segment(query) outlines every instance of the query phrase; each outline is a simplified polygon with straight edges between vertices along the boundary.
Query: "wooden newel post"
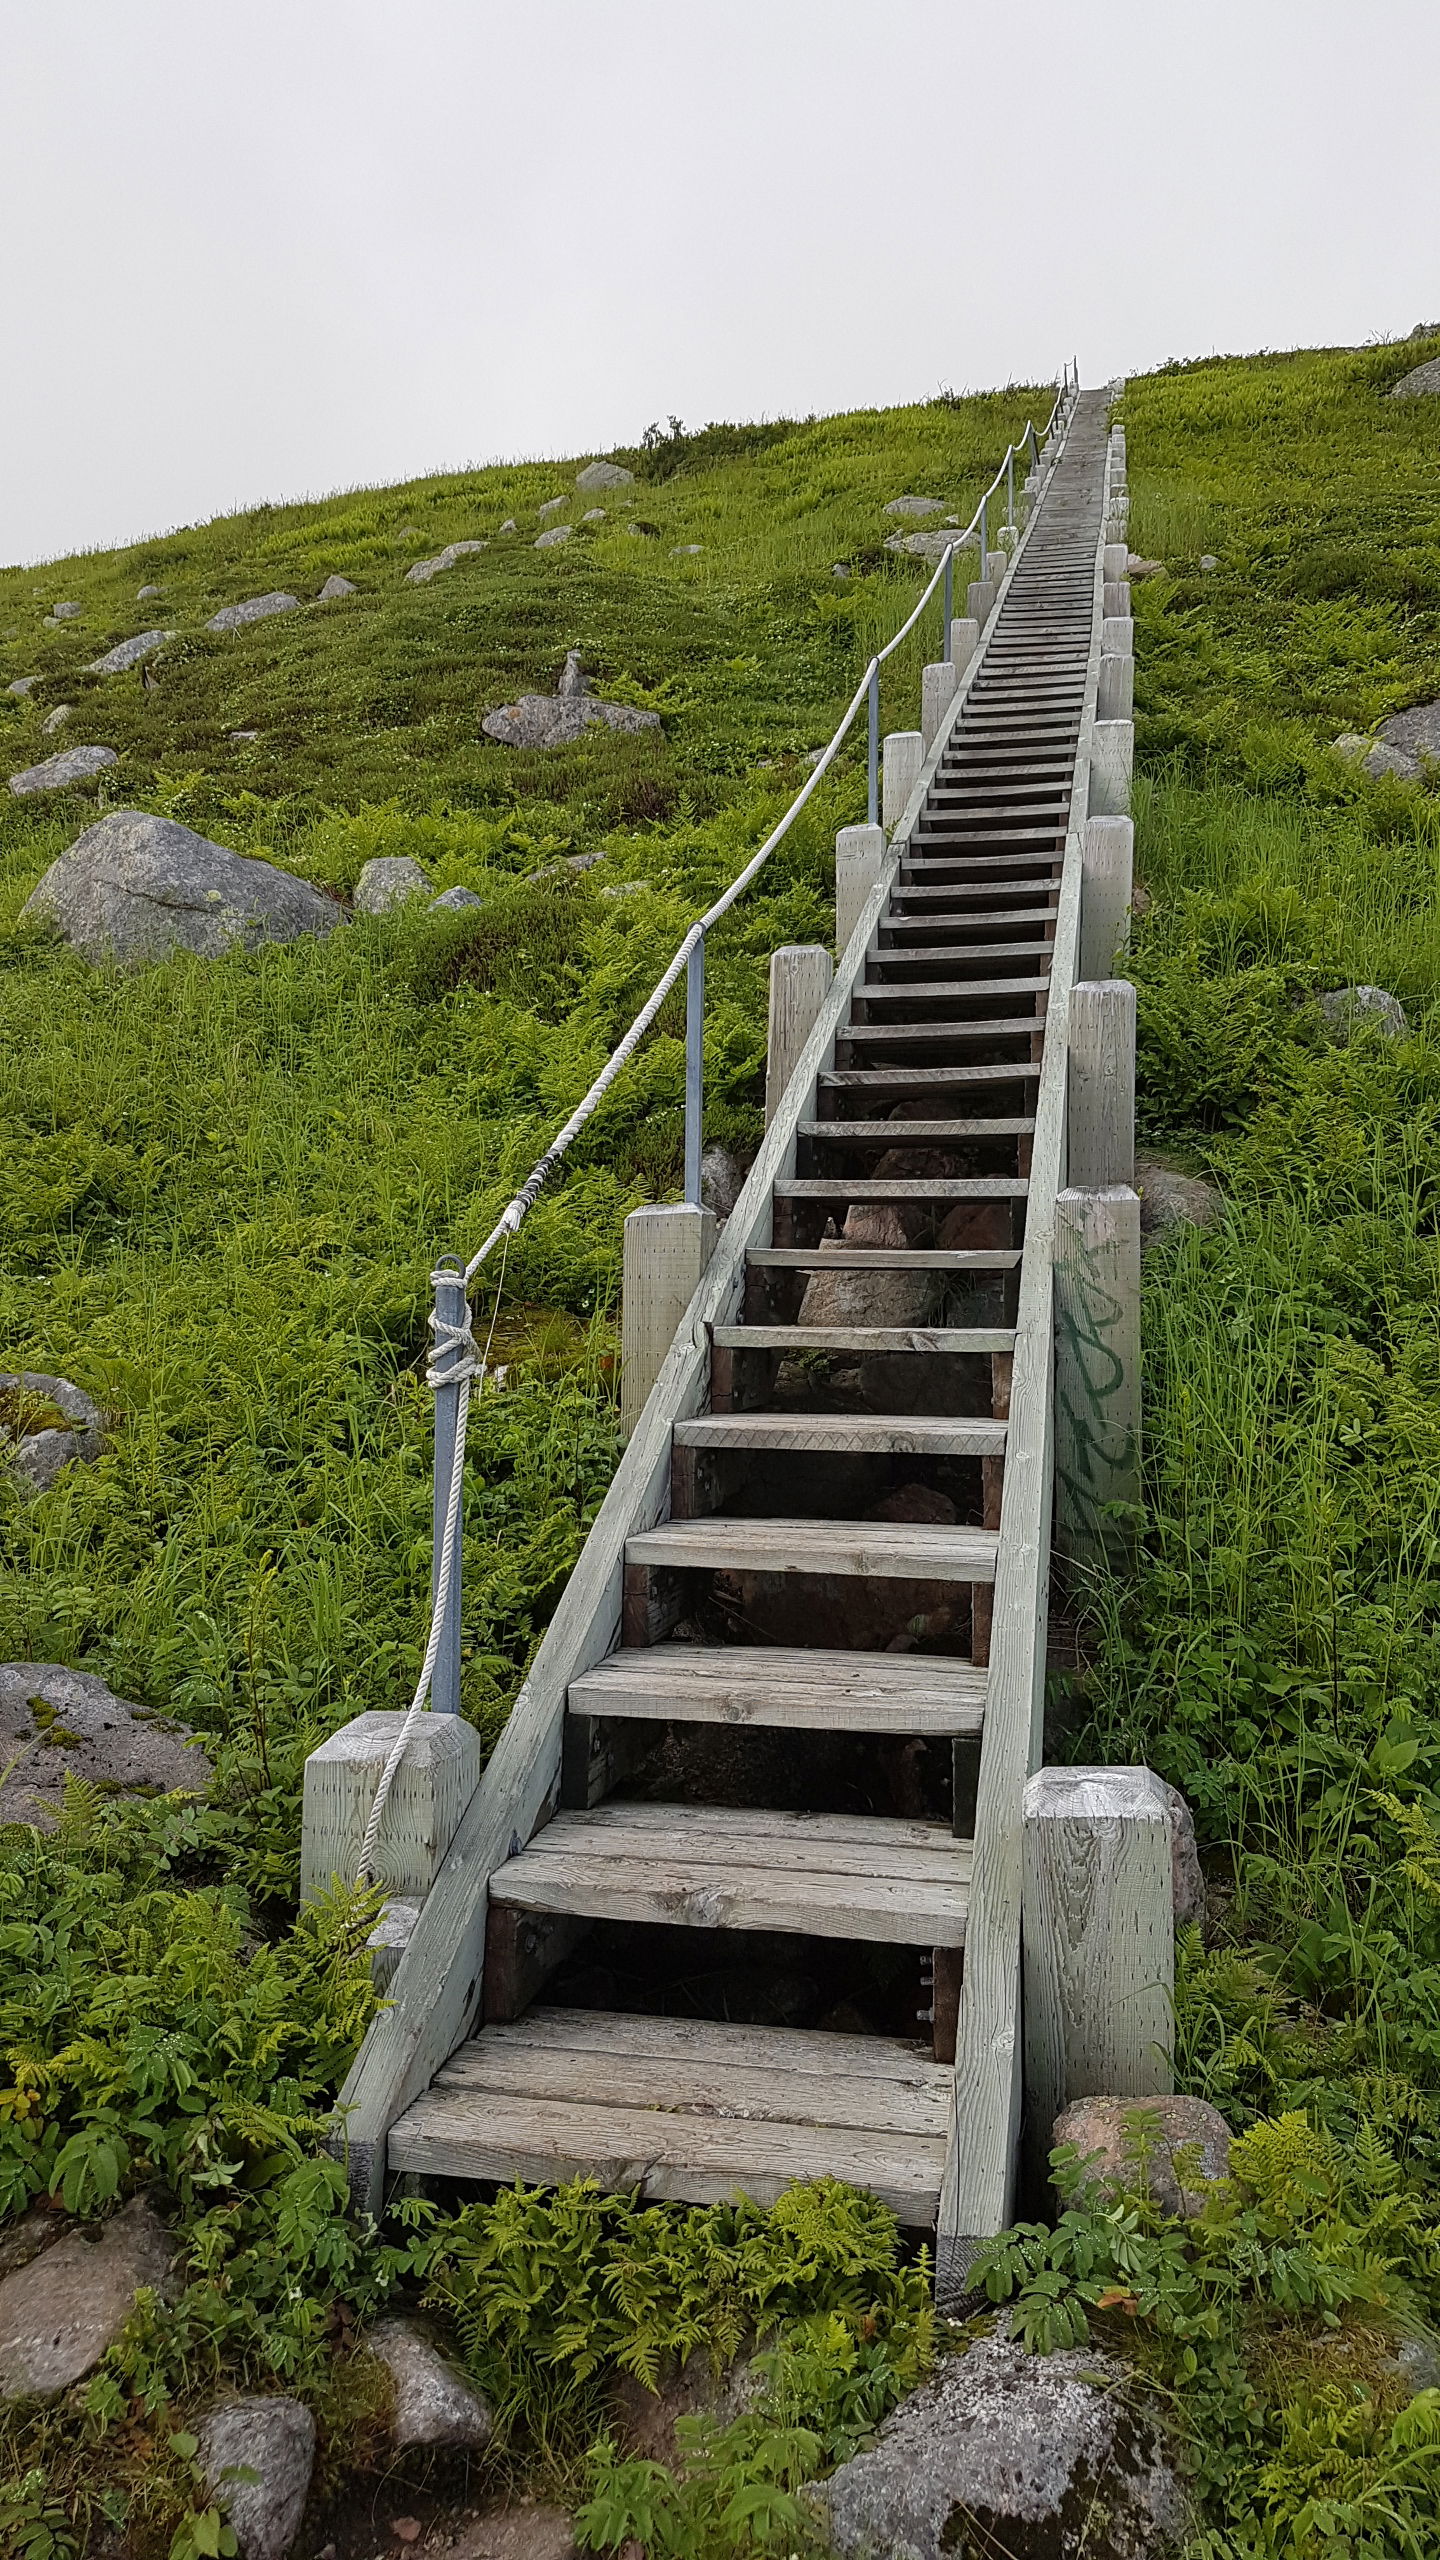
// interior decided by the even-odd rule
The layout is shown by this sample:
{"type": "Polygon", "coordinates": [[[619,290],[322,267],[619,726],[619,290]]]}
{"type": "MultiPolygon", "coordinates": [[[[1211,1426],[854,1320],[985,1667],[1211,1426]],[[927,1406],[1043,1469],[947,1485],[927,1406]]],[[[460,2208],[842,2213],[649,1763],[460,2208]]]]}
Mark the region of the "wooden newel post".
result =
{"type": "Polygon", "coordinates": [[[887,834],[892,833],[899,823],[918,782],[924,759],[924,741],[921,731],[888,733],[883,741],[882,821],[887,834]]]}
{"type": "Polygon", "coordinates": [[[1068,1045],[1067,1180],[1076,1186],[1091,1187],[1134,1183],[1134,1107],[1136,1039],[1136,990],[1128,980],[1108,978],[1095,982],[1078,982],[1071,992],[1068,1045]]]}
{"type": "Polygon", "coordinates": [[[1132,719],[1096,719],[1092,730],[1089,775],[1088,815],[1128,814],[1130,809],[1134,750],[1134,727],[1132,719]]]}
{"type": "Polygon", "coordinates": [[[1054,1267],[1056,1543],[1061,1555],[1086,1565],[1123,1564],[1134,1542],[1134,1512],[1140,1501],[1140,1235],[1138,1194],[1127,1185],[1101,1188],[1068,1188],[1057,1193],[1054,1267]],[[1132,1517],[1114,1515],[1116,1505],[1126,1506],[1132,1517]]]}
{"type": "Polygon", "coordinates": [[[642,1413],[684,1315],[713,1254],[717,1223],[713,1211],[685,1203],[644,1206],[627,1216],[623,1230],[621,1340],[621,1428],[628,1439],[642,1413]]]}
{"type": "Polygon", "coordinates": [[[1026,2157],[1032,2179],[1043,2175],[1054,2119],[1072,2101],[1087,2096],[1149,2097],[1173,2091],[1174,1949],[1171,1810],[1161,1781],[1145,1767],[1045,1767],[1029,1780],[1024,1790],[1022,1911],[1026,2157]]]}
{"type": "Polygon", "coordinates": [[[924,667],[922,672],[921,715],[921,734],[926,754],[933,748],[943,722],[955,698],[960,673],[953,660],[947,659],[924,667]]]}
{"type": "Polygon", "coordinates": [[[888,846],[882,825],[856,824],[838,830],[835,842],[836,955],[842,956],[854,934],[865,905],[881,879],[888,856],[888,846]]]}
{"type": "Polygon", "coordinates": [[[1133,821],[1127,816],[1093,816],[1086,821],[1083,840],[1079,968],[1082,981],[1104,980],[1112,974],[1117,953],[1124,951],[1129,945],[1133,894],[1133,821]]]}
{"type": "Polygon", "coordinates": [[[768,1128],[829,992],[833,976],[831,953],[819,946],[781,946],[771,955],[765,1101],[765,1120],[768,1128]]]}

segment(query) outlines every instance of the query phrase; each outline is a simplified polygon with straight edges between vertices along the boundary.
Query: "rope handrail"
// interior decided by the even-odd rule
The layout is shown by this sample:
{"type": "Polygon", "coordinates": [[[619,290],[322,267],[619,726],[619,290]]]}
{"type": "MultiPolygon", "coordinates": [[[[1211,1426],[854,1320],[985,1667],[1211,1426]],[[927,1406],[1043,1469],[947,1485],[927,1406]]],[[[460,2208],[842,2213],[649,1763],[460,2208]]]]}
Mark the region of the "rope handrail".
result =
{"type": "Polygon", "coordinates": [[[1042,438],[1028,418],[1018,443],[1012,443],[966,527],[953,535],[912,612],[884,648],[873,655],[832,737],[776,827],[711,907],[691,925],[651,993],[586,1093],[470,1260],[431,1273],[436,1302],[429,1322],[435,1343],[425,1378],[437,1400],[433,1585],[425,1651],[417,1685],[382,1770],[364,1833],[358,1865],[358,1881],[370,1881],[384,1812],[416,1721],[428,1708],[443,1649],[448,1655],[449,1711],[458,1711],[460,1550],[465,1447],[472,1385],[486,1363],[472,1332],[468,1288],[497,1246],[515,1234],[543,1186],[638,1047],[683,972],[687,978],[686,1192],[698,1205],[700,1182],[699,1080],[705,936],[743,894],[819,787],[868,697],[871,709],[870,793],[874,821],[879,669],[915,627],[943,578],[946,582],[945,617],[948,650],[953,557],[980,536],[982,579],[986,568],[984,533],[988,503],[1008,474],[1013,517],[1013,463],[1027,446],[1034,461],[1078,391],[1078,365],[1067,364],[1042,438]],[[454,1397],[446,1422],[447,1451],[441,1446],[441,1399],[454,1397]]]}

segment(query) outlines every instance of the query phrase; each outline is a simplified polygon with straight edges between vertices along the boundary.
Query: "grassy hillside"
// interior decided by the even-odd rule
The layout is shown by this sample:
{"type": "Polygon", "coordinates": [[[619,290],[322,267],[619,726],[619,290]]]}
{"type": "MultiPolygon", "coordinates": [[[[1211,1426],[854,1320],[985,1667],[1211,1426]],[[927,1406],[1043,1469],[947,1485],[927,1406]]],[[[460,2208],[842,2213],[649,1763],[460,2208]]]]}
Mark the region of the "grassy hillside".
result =
{"type": "MultiPolygon", "coordinates": [[[[128,2511],[126,2554],[213,2550],[183,2423],[221,2376],[300,2391],[320,2414],[326,2484],[374,2450],[373,2386],[349,2341],[398,2278],[426,2287],[507,2416],[511,2465],[545,2460],[573,2493],[603,2406],[578,2344],[643,2359],[687,2334],[723,2345],[787,2275],[781,2360],[767,2400],[689,2493],[592,2460],[594,2539],[711,2554],[803,2548],[794,2481],[850,2443],[930,2352],[920,2298],[879,2224],[802,2190],[792,2224],[509,2202],[366,2242],[317,2150],[316,2127],[368,2006],[355,1906],[292,1924],[297,1765],[314,1733],[406,1693],[419,1650],[429,1552],[428,1412],[417,1374],[431,1252],[476,1237],[585,1084],[682,928],[775,818],[919,572],[883,551],[883,499],[913,488],[968,509],[990,457],[1043,394],[663,444],[629,498],[654,537],[601,529],[536,553],[537,509],[575,470],[535,465],[270,512],[3,579],[1,679],[44,671],[27,703],[0,694],[7,772],[69,739],[117,746],[111,800],[159,808],[345,894],[370,853],[405,851],[487,899],[473,919],[398,915],[256,957],[100,977],[13,923],[34,879],[97,804],[8,803],[0,819],[0,1364],[64,1370],[114,1415],[110,1454],[27,1507],[0,1491],[0,1655],[79,1663],[205,1729],[221,1775],[206,1809],[76,1804],[57,1841],[8,1843],[0,1870],[0,2207],[55,2189],[78,2212],[153,2178],[189,2250],[179,2310],[144,2317],[89,2391],[0,2432],[0,2544],[49,2560],[128,2511]],[[554,676],[576,644],[610,692],[660,709],[665,735],[522,757],[480,739],[481,712],[554,676]],[[199,629],[215,606],[279,584],[309,597],[336,570],[362,592],[222,640],[199,629]],[[181,628],[152,689],[75,670],[150,618],[181,628]],[[492,546],[417,589],[405,564],[466,537],[492,546]],[[616,2326],[618,2266],[650,2307],[616,2326]],[[573,851],[604,855],[584,875],[534,876],[573,851]],[[39,734],[56,700],[77,705],[60,741],[39,734]],[[60,597],[84,620],[42,631],[60,597]]],[[[1210,1926],[1184,1945],[1178,2033],[1184,2079],[1244,2129],[1237,2187],[1199,2223],[1167,2224],[1144,2199],[1021,2231],[993,2253],[990,2283],[1033,2337],[1123,2344],[1158,2384],[1196,2484],[1203,2560],[1416,2560],[1440,2511],[1440,2400],[1405,2401],[1396,2337],[1440,2326],[1440,1022],[1440,794],[1347,765],[1329,741],[1440,690],[1440,414],[1384,395],[1427,346],[1172,366],[1127,391],[1134,545],[1168,570],[1137,588],[1140,1113],[1145,1143],[1215,1181],[1224,1215],[1146,1256],[1146,1510],[1136,1575],[1087,1594],[1082,1666],[1056,1692],[1052,1753],[1150,1761],[1190,1794],[1212,1891],[1210,1926]],[[1330,1039],[1313,998],[1361,982],[1402,998],[1410,1036],[1330,1039]]],[[[514,1383],[476,1409],[467,1524],[466,1706],[496,1728],[614,1462],[609,1318],[623,1209],[674,1184],[681,1136],[679,1016],[665,1024],[512,1254],[503,1323],[514,1383]]],[[[716,1135],[758,1130],[765,959],[775,940],[828,935],[830,831],[860,805],[852,762],[715,953],[707,1074],[716,1135]]],[[[886,718],[912,718],[918,646],[886,718]]]]}

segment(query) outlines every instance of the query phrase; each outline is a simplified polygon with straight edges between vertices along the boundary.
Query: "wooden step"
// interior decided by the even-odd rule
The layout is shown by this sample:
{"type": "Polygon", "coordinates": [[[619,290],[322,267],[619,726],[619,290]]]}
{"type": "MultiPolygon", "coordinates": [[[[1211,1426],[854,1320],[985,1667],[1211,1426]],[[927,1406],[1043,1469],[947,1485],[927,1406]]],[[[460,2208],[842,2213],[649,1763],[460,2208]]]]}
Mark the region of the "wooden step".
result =
{"type": "Polygon", "coordinates": [[[993,1579],[997,1533],[976,1528],[878,1521],[708,1516],[665,1524],[630,1537],[626,1546],[626,1563],[656,1568],[780,1575],[854,1575],[863,1578],[990,1583],[993,1579]]]}
{"type": "Polygon", "coordinates": [[[893,1248],[833,1245],[820,1248],[753,1247],[747,1250],[747,1262],[760,1268],[834,1272],[898,1269],[946,1272],[1005,1271],[1017,1268],[1021,1258],[1019,1250],[964,1248],[893,1248]]]}
{"type": "Polygon", "coordinates": [[[1003,1037],[1007,1038],[1044,1030],[1044,1016],[1035,1014],[1009,1018],[949,1021],[932,1024],[848,1024],[838,1036],[847,1043],[890,1046],[905,1043],[970,1040],[1003,1037]]]}
{"type": "Polygon", "coordinates": [[[864,1120],[809,1120],[799,1123],[798,1135],[808,1139],[855,1146],[877,1145],[881,1147],[945,1145],[985,1137],[1012,1137],[1032,1134],[1036,1125],[1033,1117],[998,1116],[924,1121],[864,1120]]]}
{"type": "MultiPolygon", "coordinates": [[[[1052,946],[1042,938],[1033,937],[1024,941],[970,942],[956,945],[925,945],[910,949],[873,948],[868,956],[869,968],[880,966],[918,968],[942,963],[973,962],[977,967],[995,960],[1034,957],[1052,946]]],[[[1038,928],[1048,920],[1044,915],[1034,919],[1038,928]]],[[[966,919],[967,927],[978,921],[973,916],[966,919]]]]}
{"type": "Polygon", "coordinates": [[[636,1924],[739,1930],[760,1930],[921,1946],[962,1946],[967,1914],[972,1844],[956,1839],[946,1824],[867,1816],[796,1814],[728,1806],[616,1802],[612,1800],[588,1812],[561,1812],[492,1874],[489,1890],[492,1905],[636,1924]]]}
{"type": "Polygon", "coordinates": [[[953,2101],[953,2070],[899,2040],[586,2011],[536,2009],[517,2024],[487,2027],[453,2056],[428,2092],[403,2113],[389,2135],[388,2161],[392,2172],[497,2182],[560,2183],[579,2177],[595,2179],[604,2190],[702,2204],[749,2198],[768,2206],[791,2184],[825,2174],[872,2191],[908,2228],[934,2227],[953,2101]]]}
{"type": "Polygon", "coordinates": [[[1041,975],[919,982],[864,984],[855,990],[855,1000],[873,1006],[964,1001],[1000,1001],[1048,989],[1049,973],[1041,975]]]}
{"type": "MultiPolygon", "coordinates": [[[[894,1098],[937,1093],[947,1087],[958,1090],[1005,1083],[1014,1080],[1037,1080],[1041,1071],[1039,1062],[1031,1060],[923,1067],[851,1068],[824,1070],[819,1079],[819,1090],[859,1094],[869,1099],[894,1098]]],[[[1026,1030],[1043,1027],[1026,1019],[1026,1030]]]]}
{"type": "Polygon", "coordinates": [[[1009,1200],[1025,1198],[1029,1181],[1023,1176],[870,1177],[812,1176],[775,1183],[774,1196],[779,1199],[822,1200],[857,1202],[898,1201],[1009,1200]]]}
{"type": "Polygon", "coordinates": [[[570,1710],[590,1716],[877,1734],[900,1737],[974,1735],[982,1729],[988,1674],[983,1666],[910,1654],[742,1645],[661,1644],[614,1653],[569,1686],[570,1710]]]}
{"type": "Polygon", "coordinates": [[[1014,1329],[987,1327],[862,1327],[753,1324],[711,1327],[711,1338],[716,1348],[741,1352],[822,1353],[867,1356],[901,1352],[987,1356],[1013,1349],[1014,1329]]]}

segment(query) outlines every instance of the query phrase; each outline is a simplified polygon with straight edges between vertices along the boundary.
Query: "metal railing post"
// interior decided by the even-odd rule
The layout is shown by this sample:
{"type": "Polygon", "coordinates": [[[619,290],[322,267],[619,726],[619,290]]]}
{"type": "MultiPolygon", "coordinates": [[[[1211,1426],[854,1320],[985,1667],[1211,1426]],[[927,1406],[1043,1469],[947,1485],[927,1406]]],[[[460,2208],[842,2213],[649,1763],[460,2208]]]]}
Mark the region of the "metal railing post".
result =
{"type": "Polygon", "coordinates": [[[874,825],[879,821],[879,668],[877,659],[872,661],[869,673],[868,699],[867,815],[869,824],[874,825]]]}
{"type": "MultiPolygon", "coordinates": [[[[458,1498],[450,1579],[431,1686],[430,1703],[434,1712],[460,1714],[463,1487],[458,1498]]],[[[461,1388],[458,1376],[454,1384],[443,1384],[435,1389],[432,1604],[438,1582],[453,1468],[461,1388]]],[[[468,1335],[469,1319],[464,1267],[456,1256],[441,1256],[433,1273],[436,1365],[443,1370],[454,1364],[454,1354],[445,1349],[447,1333],[456,1328],[468,1335]]]]}
{"type": "Polygon", "coordinates": [[[988,576],[988,561],[989,549],[987,521],[988,491],[981,498],[979,510],[979,577],[982,582],[988,576]]]}
{"type": "Polygon", "coordinates": [[[701,1164],[703,1148],[703,1058],[705,943],[703,932],[698,935],[687,962],[686,995],[685,1127],[685,1198],[688,1205],[701,1206],[701,1164]]]}
{"type": "Polygon", "coordinates": [[[943,638],[941,656],[946,661],[950,659],[953,612],[953,544],[947,550],[944,563],[943,602],[943,638]]]}
{"type": "Polygon", "coordinates": [[[1014,481],[1014,449],[1012,445],[1007,452],[1006,462],[1007,480],[1007,524],[1013,528],[1015,524],[1014,481]]]}

